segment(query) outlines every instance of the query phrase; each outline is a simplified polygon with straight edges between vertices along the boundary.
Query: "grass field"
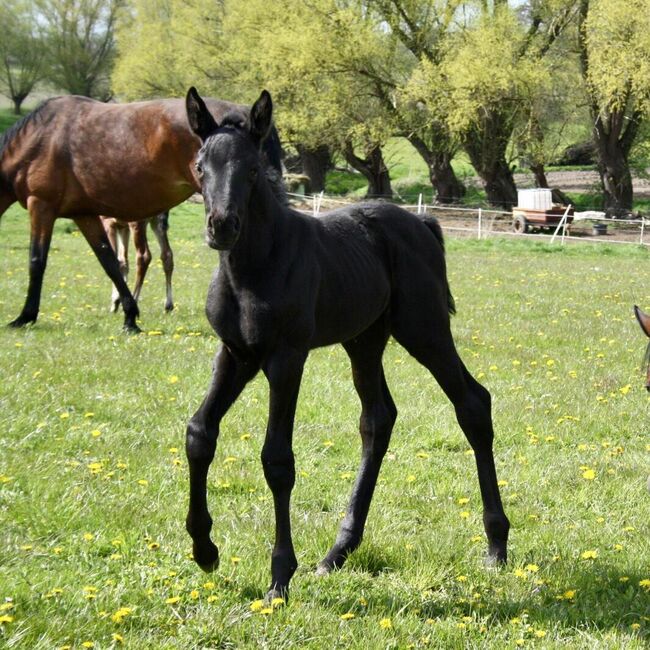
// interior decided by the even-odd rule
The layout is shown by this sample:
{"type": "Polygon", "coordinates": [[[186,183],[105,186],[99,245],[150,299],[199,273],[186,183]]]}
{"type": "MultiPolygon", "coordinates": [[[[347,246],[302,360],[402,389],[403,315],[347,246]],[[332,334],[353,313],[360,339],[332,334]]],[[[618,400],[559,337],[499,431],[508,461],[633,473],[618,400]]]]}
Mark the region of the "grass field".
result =
{"type": "MultiPolygon", "coordinates": [[[[650,309],[647,249],[573,245],[563,248],[514,241],[448,241],[448,268],[458,310],[452,328],[466,365],[493,393],[496,457],[506,510],[512,523],[509,565],[497,571],[483,568],[485,545],[475,464],[451,408],[432,378],[394,342],[384,356],[387,377],[400,412],[370,514],[364,542],[340,572],[318,579],[313,570],[332,542],[350,491],[359,456],[358,406],[345,353],[338,347],[313,351],[304,376],[294,435],[298,478],[293,495],[294,540],[299,561],[289,603],[270,612],[257,603],[268,586],[273,524],[272,502],[259,461],[267,410],[266,382],[255,379],[225,419],[208,487],[221,564],[216,574],[203,575],[189,558],[190,540],[184,530],[187,494],[184,428],[207,388],[216,341],[203,314],[204,298],[217,255],[202,243],[202,207],[183,205],[171,214],[171,238],[176,257],[176,311],[164,315],[164,277],[159,263],[152,265],[141,303],[143,335],[121,334],[122,316],[107,313],[111,287],[82,238],[64,221],[58,222],[44,285],[41,316],[35,326],[19,331],[0,329],[0,647],[34,649],[71,648],[516,648],[647,648],[650,637],[650,523],[648,398],[639,368],[646,340],[631,315],[634,302],[650,309]]],[[[0,322],[8,322],[20,312],[27,285],[28,219],[20,209],[10,209],[0,224],[0,322]]]]}

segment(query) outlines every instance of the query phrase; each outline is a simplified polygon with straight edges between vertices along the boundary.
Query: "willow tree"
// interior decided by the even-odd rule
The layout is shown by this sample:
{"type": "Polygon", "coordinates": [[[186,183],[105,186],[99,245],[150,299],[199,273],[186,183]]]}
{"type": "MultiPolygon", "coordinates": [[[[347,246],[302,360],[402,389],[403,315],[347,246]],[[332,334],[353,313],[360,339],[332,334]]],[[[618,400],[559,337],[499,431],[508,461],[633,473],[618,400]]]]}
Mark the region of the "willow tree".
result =
{"type": "Polygon", "coordinates": [[[630,153],[643,121],[650,113],[650,2],[646,0],[580,0],[580,19],[579,34],[582,68],[589,96],[593,123],[593,137],[598,155],[598,167],[604,194],[604,205],[609,214],[620,215],[632,209],[633,191],[629,160],[630,153]]]}
{"type": "Polygon", "coordinates": [[[473,166],[481,178],[490,203],[507,208],[516,203],[517,195],[511,167],[507,154],[514,128],[523,112],[527,110],[538,85],[543,84],[548,76],[545,55],[561,33],[570,23],[574,14],[574,0],[536,0],[526,3],[514,3],[511,8],[506,0],[495,0],[491,2],[475,2],[476,10],[467,14],[466,26],[456,34],[457,46],[449,49],[445,68],[450,84],[451,110],[449,116],[451,126],[458,133],[473,166]]]}
{"type": "Polygon", "coordinates": [[[348,163],[364,175],[368,182],[368,196],[390,196],[392,191],[388,169],[383,157],[383,146],[394,130],[391,118],[378,96],[372,78],[358,72],[362,60],[381,60],[386,67],[395,63],[394,53],[384,34],[367,21],[362,2],[339,3],[334,0],[313,0],[307,3],[299,0],[281,0],[271,3],[261,0],[251,0],[244,4],[227,0],[223,28],[228,44],[223,65],[236,72],[237,85],[250,91],[251,97],[263,87],[270,89],[277,107],[276,120],[284,141],[314,151],[324,145],[341,153],[348,163]]]}
{"type": "Polygon", "coordinates": [[[123,99],[138,99],[169,96],[183,96],[191,85],[197,86],[202,94],[231,99],[232,88],[228,81],[231,76],[222,65],[222,3],[211,0],[132,0],[118,22],[116,33],[118,55],[112,76],[115,92],[123,99]]]}
{"type": "Polygon", "coordinates": [[[12,100],[15,115],[20,115],[22,103],[31,92],[44,73],[45,46],[33,3],[25,0],[0,0],[0,23],[3,27],[3,34],[0,40],[0,91],[12,100]]]}

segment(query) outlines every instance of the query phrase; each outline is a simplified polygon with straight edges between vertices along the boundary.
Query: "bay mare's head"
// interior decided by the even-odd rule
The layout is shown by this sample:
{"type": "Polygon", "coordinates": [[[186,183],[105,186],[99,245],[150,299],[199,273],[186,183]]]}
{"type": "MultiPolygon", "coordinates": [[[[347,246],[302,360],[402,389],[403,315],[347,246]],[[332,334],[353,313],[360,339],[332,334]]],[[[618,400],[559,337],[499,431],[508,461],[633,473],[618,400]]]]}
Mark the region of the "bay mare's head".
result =
{"type": "Polygon", "coordinates": [[[261,148],[272,127],[272,102],[270,94],[265,89],[253,105],[247,118],[239,114],[226,114],[218,124],[193,86],[187,93],[186,102],[187,117],[191,129],[201,139],[202,144],[195,161],[196,174],[200,182],[206,213],[206,240],[209,246],[217,250],[227,250],[232,248],[238,239],[247,216],[252,193],[264,172],[264,158],[261,154],[261,148]]]}
{"type": "MultiPolygon", "coordinates": [[[[646,336],[650,337],[650,315],[642,311],[639,307],[635,305],[634,310],[637,319],[641,328],[646,335],[646,336]]],[[[650,343],[649,341],[645,356],[646,374],[646,388],[650,393],[650,343]]]]}

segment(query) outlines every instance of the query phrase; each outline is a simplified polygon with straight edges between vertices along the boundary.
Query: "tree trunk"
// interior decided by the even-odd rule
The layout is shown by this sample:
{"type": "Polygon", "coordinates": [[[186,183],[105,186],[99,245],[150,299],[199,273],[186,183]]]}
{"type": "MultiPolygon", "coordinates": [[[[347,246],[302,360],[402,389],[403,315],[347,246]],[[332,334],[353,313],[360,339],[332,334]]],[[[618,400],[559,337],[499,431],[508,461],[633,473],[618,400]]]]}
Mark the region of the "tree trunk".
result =
{"type": "Polygon", "coordinates": [[[548,182],[545,173],[545,169],[543,163],[538,163],[536,164],[530,164],[529,166],[535,178],[536,187],[541,188],[548,188],[548,182]]]}
{"type": "Polygon", "coordinates": [[[429,148],[421,138],[414,134],[409,134],[408,139],[421,156],[427,165],[430,181],[436,192],[435,200],[439,203],[445,204],[457,202],[464,196],[466,189],[462,182],[457,178],[451,164],[453,153],[448,151],[435,151],[429,148]]]}
{"type": "Polygon", "coordinates": [[[344,153],[346,161],[355,169],[364,175],[368,182],[368,187],[366,198],[381,198],[392,199],[393,193],[389,173],[384,161],[381,147],[377,145],[368,149],[365,153],[366,157],[362,159],[355,154],[351,142],[347,142],[344,153]]]}
{"type": "Polygon", "coordinates": [[[623,216],[631,212],[633,204],[633,188],[628,158],[631,147],[638,130],[640,119],[639,115],[633,114],[629,118],[622,113],[612,112],[604,122],[600,115],[595,122],[594,137],[598,155],[598,169],[603,187],[605,212],[610,216],[623,216]]]}
{"type": "Polygon", "coordinates": [[[312,149],[298,144],[296,147],[301,159],[303,174],[310,178],[310,182],[309,187],[304,189],[308,193],[318,193],[324,191],[327,171],[331,168],[332,162],[330,149],[325,145],[312,149]]]}
{"type": "Polygon", "coordinates": [[[476,125],[465,133],[463,139],[463,145],[470,158],[472,165],[483,181],[488,201],[492,205],[509,210],[512,206],[517,204],[517,191],[513,176],[512,171],[506,160],[506,149],[512,131],[511,120],[497,110],[486,110],[481,123],[476,125]]]}
{"type": "Polygon", "coordinates": [[[13,111],[15,115],[21,115],[21,107],[23,102],[27,96],[27,94],[19,94],[17,95],[13,95],[11,99],[13,103],[13,111]]]}

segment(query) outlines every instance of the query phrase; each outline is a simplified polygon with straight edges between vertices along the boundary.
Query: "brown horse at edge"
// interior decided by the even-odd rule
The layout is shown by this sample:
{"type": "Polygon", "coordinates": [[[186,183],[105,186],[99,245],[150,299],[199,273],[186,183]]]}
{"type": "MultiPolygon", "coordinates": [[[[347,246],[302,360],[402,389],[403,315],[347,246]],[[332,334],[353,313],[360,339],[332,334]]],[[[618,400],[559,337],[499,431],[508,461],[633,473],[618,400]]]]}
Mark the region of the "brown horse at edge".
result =
{"type": "MultiPolygon", "coordinates": [[[[84,236],[119,293],[125,316],[124,327],[127,331],[140,332],[136,319],[139,314],[137,304],[120,271],[118,260],[100,220],[103,215],[130,222],[146,220],[179,204],[201,188],[195,175],[193,160],[201,144],[189,128],[183,99],[170,99],[122,104],[106,104],[83,97],[67,96],[49,99],[0,136],[0,216],[16,201],[29,211],[31,230],[29,261],[29,285],[25,303],[20,315],[9,325],[19,327],[37,321],[43,280],[55,219],[63,217],[72,219],[84,236]]],[[[206,103],[216,119],[230,118],[245,123],[248,118],[248,108],[212,98],[206,103]]],[[[280,148],[276,133],[274,141],[267,151],[268,159],[276,168],[280,168],[280,148]]]]}

